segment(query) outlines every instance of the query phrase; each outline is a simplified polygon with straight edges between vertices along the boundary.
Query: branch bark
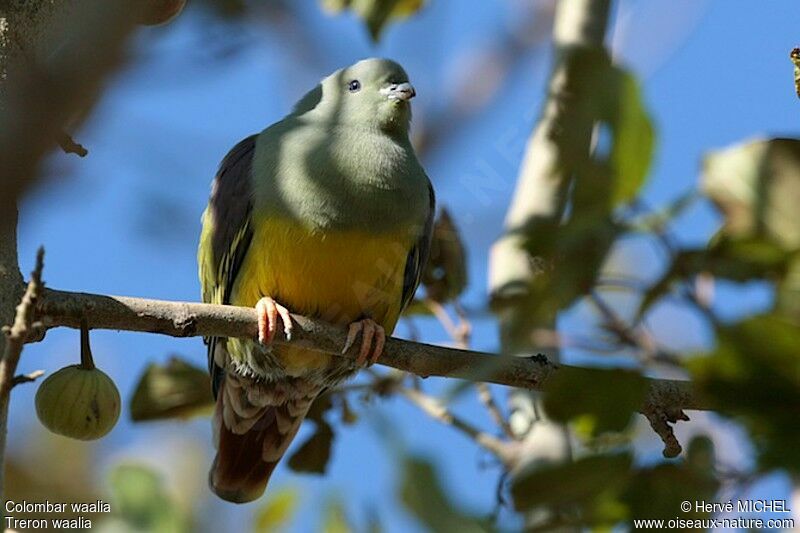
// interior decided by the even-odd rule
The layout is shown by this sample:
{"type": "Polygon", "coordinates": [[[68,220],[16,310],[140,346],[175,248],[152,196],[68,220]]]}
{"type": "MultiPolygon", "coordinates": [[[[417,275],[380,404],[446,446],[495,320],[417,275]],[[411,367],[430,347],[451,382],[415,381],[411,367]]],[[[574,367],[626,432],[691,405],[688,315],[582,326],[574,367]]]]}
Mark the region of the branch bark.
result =
{"type": "MultiPolygon", "coordinates": [[[[37,307],[37,319],[46,328],[63,326],[78,329],[83,318],[91,328],[157,333],[176,337],[213,336],[255,338],[257,329],[257,317],[253,308],[111,296],[46,289],[37,307]]],[[[542,356],[520,357],[506,356],[439,346],[390,338],[379,363],[423,377],[438,376],[493,383],[532,390],[543,390],[548,382],[564,365],[554,364],[542,356]]],[[[324,322],[299,315],[292,315],[295,325],[291,341],[287,341],[281,331],[277,331],[275,342],[300,344],[335,356],[356,358],[356,347],[346,354],[340,353],[346,338],[345,331],[324,322]]],[[[649,379],[647,396],[642,406],[642,413],[658,408],[698,410],[708,410],[714,407],[695,393],[689,381],[649,379]]]]}
{"type": "MultiPolygon", "coordinates": [[[[41,275],[43,267],[43,249],[39,249],[37,256],[35,268],[31,275],[31,279],[19,304],[16,308],[16,313],[12,325],[4,330],[6,337],[2,359],[0,359],[0,498],[4,503],[5,487],[5,465],[4,461],[8,424],[8,416],[11,390],[17,383],[15,376],[17,366],[34,319],[35,308],[42,291],[41,275]]],[[[0,518],[5,519],[5,504],[0,512],[0,518]]]]}

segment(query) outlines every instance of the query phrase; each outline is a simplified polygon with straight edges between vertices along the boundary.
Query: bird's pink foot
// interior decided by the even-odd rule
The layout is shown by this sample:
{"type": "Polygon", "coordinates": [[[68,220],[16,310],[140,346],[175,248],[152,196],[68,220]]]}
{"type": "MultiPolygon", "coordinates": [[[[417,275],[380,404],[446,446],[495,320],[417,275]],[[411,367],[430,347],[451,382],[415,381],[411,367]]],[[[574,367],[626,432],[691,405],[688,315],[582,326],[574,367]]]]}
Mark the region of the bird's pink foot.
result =
{"type": "Polygon", "coordinates": [[[258,342],[265,346],[269,346],[274,338],[279,316],[283,324],[283,329],[287,340],[291,340],[292,324],[290,314],[287,308],[279,304],[273,299],[269,297],[263,297],[257,303],[255,307],[258,317],[258,342]]]}
{"type": "Polygon", "coordinates": [[[350,324],[345,344],[342,353],[346,353],[354,344],[359,333],[363,334],[357,362],[360,365],[365,365],[368,361],[370,366],[378,360],[382,354],[385,343],[386,336],[384,328],[371,319],[367,318],[350,324]]]}

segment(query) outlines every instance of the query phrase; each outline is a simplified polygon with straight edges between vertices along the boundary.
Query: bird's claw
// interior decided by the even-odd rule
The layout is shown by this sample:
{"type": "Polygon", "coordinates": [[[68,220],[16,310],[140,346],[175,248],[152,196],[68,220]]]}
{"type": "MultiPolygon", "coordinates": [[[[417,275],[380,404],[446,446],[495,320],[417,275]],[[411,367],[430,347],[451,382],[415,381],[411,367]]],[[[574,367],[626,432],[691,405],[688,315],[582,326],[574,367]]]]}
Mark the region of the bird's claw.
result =
{"type": "Polygon", "coordinates": [[[363,366],[367,364],[370,366],[376,362],[382,354],[385,343],[386,336],[384,328],[371,319],[363,319],[350,324],[345,344],[342,353],[345,354],[354,344],[359,333],[363,334],[358,357],[356,361],[359,366],[363,366]]]}
{"type": "Polygon", "coordinates": [[[283,329],[287,340],[291,340],[292,327],[291,317],[287,308],[279,304],[273,299],[269,297],[263,297],[257,303],[255,307],[258,317],[258,339],[259,343],[265,346],[269,346],[273,340],[276,330],[278,318],[279,316],[283,324],[283,329]]]}

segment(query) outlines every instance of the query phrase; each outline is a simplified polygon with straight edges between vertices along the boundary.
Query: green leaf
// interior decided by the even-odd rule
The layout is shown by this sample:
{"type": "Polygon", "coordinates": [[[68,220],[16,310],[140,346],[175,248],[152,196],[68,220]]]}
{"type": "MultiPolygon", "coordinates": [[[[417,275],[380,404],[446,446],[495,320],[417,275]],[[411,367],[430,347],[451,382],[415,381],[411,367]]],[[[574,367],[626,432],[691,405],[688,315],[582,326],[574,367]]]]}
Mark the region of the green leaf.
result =
{"type": "Polygon", "coordinates": [[[351,9],[365,21],[373,41],[378,41],[382,32],[388,24],[394,20],[407,17],[417,12],[424,4],[425,0],[321,0],[322,7],[329,12],[338,13],[347,9],[351,9]]]}
{"type": "Polygon", "coordinates": [[[614,189],[612,195],[612,205],[619,205],[633,200],[641,188],[649,171],[655,148],[655,132],[650,118],[644,106],[638,82],[632,74],[617,67],[614,72],[617,85],[615,104],[606,108],[609,112],[606,118],[614,134],[614,141],[609,160],[614,173],[614,189]]]}
{"type": "Polygon", "coordinates": [[[267,531],[268,532],[277,531],[286,526],[293,516],[297,508],[298,496],[296,490],[285,488],[277,491],[273,491],[269,492],[269,498],[256,513],[254,525],[254,531],[261,532],[267,531]]]}
{"type": "Polygon", "coordinates": [[[511,493],[516,511],[525,512],[537,509],[571,509],[578,512],[580,523],[590,525],[611,525],[624,517],[624,509],[617,502],[616,494],[623,490],[631,474],[632,456],[628,453],[587,456],[572,462],[557,464],[532,463],[513,477],[511,484],[511,493]]]}
{"type": "Polygon", "coordinates": [[[325,473],[331,454],[331,448],[334,437],[334,433],[330,425],[324,422],[318,423],[316,430],[289,459],[288,464],[291,469],[297,472],[301,472],[321,474],[325,473]]]}
{"type": "Polygon", "coordinates": [[[782,314],[800,323],[800,257],[794,257],[791,261],[784,276],[778,284],[776,288],[776,310],[782,314]]]}
{"type": "Polygon", "coordinates": [[[447,496],[431,464],[423,459],[408,457],[403,464],[403,476],[400,488],[400,498],[407,509],[423,524],[431,531],[435,533],[442,532],[477,533],[486,531],[475,518],[466,515],[460,510],[456,508],[447,496]]]}
{"type": "Polygon", "coordinates": [[[614,208],[635,198],[644,183],[650,168],[655,149],[655,131],[650,117],[644,106],[638,82],[632,74],[619,66],[614,65],[604,49],[588,50],[576,48],[565,52],[569,77],[573,85],[566,89],[572,96],[573,116],[566,117],[563,126],[566,130],[559,137],[562,150],[571,161],[566,164],[573,167],[577,176],[574,197],[576,212],[584,214],[584,208],[609,213],[614,208]],[[598,146],[593,156],[577,151],[586,135],[585,126],[600,124],[598,146]]]}
{"type": "Polygon", "coordinates": [[[614,220],[615,208],[634,199],[638,194],[648,174],[655,147],[654,127],[642,101],[638,84],[631,74],[612,63],[605,50],[575,47],[562,50],[569,101],[564,107],[560,122],[548,134],[559,147],[558,167],[552,170],[567,179],[565,190],[573,180],[575,186],[563,192],[570,200],[570,213],[566,223],[561,224],[557,216],[530,219],[506,238],[521,238],[524,247],[534,260],[533,268],[537,271],[532,286],[505,289],[509,297],[495,304],[518,303],[530,317],[530,323],[535,324],[569,306],[595,286],[602,265],[623,228],[614,220]],[[592,153],[585,147],[595,124],[600,124],[598,148],[592,153]],[[513,295],[517,301],[508,302],[513,295]]]}
{"type": "Polygon", "coordinates": [[[341,501],[337,498],[330,500],[326,506],[323,520],[322,529],[323,533],[349,533],[354,531],[347,518],[345,510],[341,501]]]}
{"type": "Polygon", "coordinates": [[[800,330],[797,323],[774,313],[751,318],[736,324],[719,327],[717,333],[718,345],[715,350],[704,356],[689,361],[688,368],[699,391],[711,399],[720,413],[738,420],[746,427],[756,448],[760,466],[763,470],[781,468],[800,474],[800,456],[795,451],[800,438],[800,426],[797,422],[800,412],[800,330]]]}
{"type": "Polygon", "coordinates": [[[684,519],[700,519],[710,515],[702,509],[698,510],[695,506],[695,502],[715,502],[714,496],[719,488],[719,483],[709,471],[699,470],[689,463],[666,463],[643,469],[636,472],[623,495],[623,500],[629,507],[630,519],[659,519],[668,520],[679,516],[684,519]],[[686,501],[692,502],[689,512],[681,509],[681,504],[686,501]]]}
{"type": "Polygon", "coordinates": [[[149,468],[133,464],[124,464],[116,467],[111,474],[114,519],[126,525],[125,530],[130,530],[177,533],[191,530],[188,518],[164,488],[161,478],[149,468]]]}
{"type": "Polygon", "coordinates": [[[622,432],[629,424],[634,414],[641,405],[646,391],[646,381],[637,371],[618,369],[563,367],[547,383],[544,394],[543,405],[549,417],[559,422],[565,423],[569,421],[579,420],[582,427],[589,430],[590,435],[596,436],[604,432],[622,432]]]}
{"type": "Polygon", "coordinates": [[[797,207],[800,203],[800,140],[784,138],[752,141],[709,154],[704,161],[701,185],[703,191],[720,210],[724,218],[723,232],[727,235],[740,238],[764,238],[779,245],[788,252],[800,249],[800,219],[797,215],[797,207]]]}
{"type": "Polygon", "coordinates": [[[715,454],[715,447],[713,441],[708,437],[704,435],[700,435],[692,438],[687,449],[686,462],[694,471],[710,474],[714,473],[716,459],[715,454]]]}
{"type": "Polygon", "coordinates": [[[558,311],[569,306],[578,298],[587,294],[595,285],[606,257],[620,232],[620,227],[605,215],[595,216],[596,212],[583,215],[575,215],[563,225],[557,226],[547,222],[539,222],[530,224],[523,229],[526,238],[525,247],[531,256],[539,258],[540,273],[535,277],[529,291],[529,298],[521,304],[525,306],[526,312],[532,320],[551,316],[558,311]]]}
{"type": "Polygon", "coordinates": [[[164,366],[154,363],[148,365],[135,388],[129,407],[132,420],[137,421],[155,420],[171,418],[185,418],[210,412],[213,406],[210,380],[207,370],[193,365],[178,357],[172,357],[164,366]]]}

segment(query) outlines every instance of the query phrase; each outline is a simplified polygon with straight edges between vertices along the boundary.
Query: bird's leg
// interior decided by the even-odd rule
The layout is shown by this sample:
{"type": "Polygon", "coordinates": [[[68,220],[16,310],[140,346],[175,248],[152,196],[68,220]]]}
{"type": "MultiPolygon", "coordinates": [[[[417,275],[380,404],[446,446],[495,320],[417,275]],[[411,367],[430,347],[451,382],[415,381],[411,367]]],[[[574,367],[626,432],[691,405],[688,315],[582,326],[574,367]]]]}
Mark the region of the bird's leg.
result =
{"type": "Polygon", "coordinates": [[[283,324],[283,329],[287,340],[291,340],[292,324],[290,314],[287,308],[279,304],[273,299],[269,297],[262,297],[255,306],[258,317],[258,342],[265,346],[270,345],[274,337],[277,325],[278,318],[279,316],[283,324]]]}
{"type": "Polygon", "coordinates": [[[346,353],[353,345],[359,333],[363,334],[358,357],[356,361],[358,365],[365,365],[369,360],[369,365],[373,364],[379,359],[382,354],[386,338],[385,330],[372,319],[366,318],[350,324],[345,344],[342,353],[346,353]]]}

